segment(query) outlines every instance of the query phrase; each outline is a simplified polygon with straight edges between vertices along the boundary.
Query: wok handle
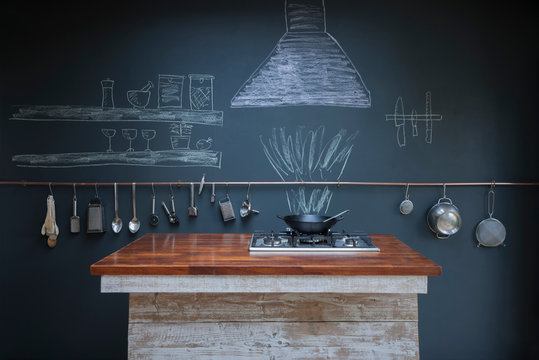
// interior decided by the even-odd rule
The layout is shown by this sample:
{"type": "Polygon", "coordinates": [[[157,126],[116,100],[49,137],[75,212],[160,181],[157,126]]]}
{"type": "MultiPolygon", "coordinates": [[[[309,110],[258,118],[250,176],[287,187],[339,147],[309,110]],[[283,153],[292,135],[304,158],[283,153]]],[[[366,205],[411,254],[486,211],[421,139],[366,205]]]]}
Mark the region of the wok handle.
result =
{"type": "Polygon", "coordinates": [[[350,212],[350,210],[346,210],[342,212],[323,221],[324,223],[336,219],[338,221],[342,220],[344,217],[343,215],[349,212],[350,212]]]}
{"type": "Polygon", "coordinates": [[[276,217],[280,219],[285,220],[284,217],[280,216],[281,215],[276,215],[276,217]]]}

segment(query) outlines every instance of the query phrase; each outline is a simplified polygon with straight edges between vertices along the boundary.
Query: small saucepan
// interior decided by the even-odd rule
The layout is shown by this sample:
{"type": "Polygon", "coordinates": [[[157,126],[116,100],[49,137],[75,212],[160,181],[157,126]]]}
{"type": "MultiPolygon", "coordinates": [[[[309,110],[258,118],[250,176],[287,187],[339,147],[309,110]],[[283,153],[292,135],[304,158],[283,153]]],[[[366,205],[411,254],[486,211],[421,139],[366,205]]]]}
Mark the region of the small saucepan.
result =
{"type": "Polygon", "coordinates": [[[333,225],[344,218],[344,214],[348,213],[351,210],[346,210],[334,216],[312,215],[307,214],[305,215],[289,215],[284,217],[277,215],[277,217],[285,221],[287,225],[297,232],[304,234],[326,234],[330,230],[333,225]]]}
{"type": "Polygon", "coordinates": [[[459,231],[462,225],[462,220],[458,209],[452,202],[450,198],[444,197],[439,199],[437,203],[429,211],[427,217],[427,223],[432,232],[434,232],[437,238],[441,239],[445,239],[459,231]]]}

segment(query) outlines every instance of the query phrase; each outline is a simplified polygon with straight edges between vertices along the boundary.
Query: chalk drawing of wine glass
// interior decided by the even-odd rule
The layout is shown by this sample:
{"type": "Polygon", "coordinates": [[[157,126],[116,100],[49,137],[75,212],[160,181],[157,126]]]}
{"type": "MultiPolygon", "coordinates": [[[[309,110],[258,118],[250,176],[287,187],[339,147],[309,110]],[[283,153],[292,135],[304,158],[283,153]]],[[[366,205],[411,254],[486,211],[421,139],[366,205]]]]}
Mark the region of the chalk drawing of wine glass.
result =
{"type": "Polygon", "coordinates": [[[134,150],[132,147],[132,140],[134,140],[137,136],[137,129],[122,129],[122,134],[125,139],[129,140],[129,148],[125,151],[129,152],[133,152],[134,150]]]}
{"type": "Polygon", "coordinates": [[[149,146],[150,140],[154,139],[156,134],[156,131],[152,129],[142,129],[141,132],[142,137],[147,141],[147,149],[146,147],[145,151],[151,151],[150,147],[149,146]]]}
{"type": "Polygon", "coordinates": [[[113,152],[113,151],[111,147],[111,141],[112,137],[114,137],[116,133],[116,130],[114,129],[101,129],[102,134],[109,139],[109,147],[106,152],[113,152]]]}

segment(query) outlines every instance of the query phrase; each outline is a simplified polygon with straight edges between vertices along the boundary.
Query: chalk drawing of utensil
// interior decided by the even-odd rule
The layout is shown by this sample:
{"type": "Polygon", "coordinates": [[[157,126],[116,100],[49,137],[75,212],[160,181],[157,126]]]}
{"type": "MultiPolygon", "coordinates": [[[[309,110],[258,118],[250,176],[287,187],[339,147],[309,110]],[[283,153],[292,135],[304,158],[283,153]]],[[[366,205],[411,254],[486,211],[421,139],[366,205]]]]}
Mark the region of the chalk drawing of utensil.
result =
{"type": "Polygon", "coordinates": [[[426,137],[425,139],[426,143],[432,143],[432,115],[431,96],[431,92],[427,90],[426,95],[426,113],[425,111],[426,117],[426,137]]]}
{"type": "Polygon", "coordinates": [[[411,117],[412,133],[413,137],[418,136],[417,119],[417,113],[415,109],[413,109],[411,113],[411,117]]]}
{"type": "Polygon", "coordinates": [[[396,102],[394,115],[395,115],[394,121],[397,128],[397,141],[400,148],[406,145],[405,126],[404,111],[402,97],[399,96],[396,102]]]}
{"type": "Polygon", "coordinates": [[[154,87],[153,82],[149,81],[144,87],[139,90],[129,90],[127,93],[127,98],[129,102],[134,108],[139,109],[144,109],[148,105],[151,93],[149,90],[154,87]]]}

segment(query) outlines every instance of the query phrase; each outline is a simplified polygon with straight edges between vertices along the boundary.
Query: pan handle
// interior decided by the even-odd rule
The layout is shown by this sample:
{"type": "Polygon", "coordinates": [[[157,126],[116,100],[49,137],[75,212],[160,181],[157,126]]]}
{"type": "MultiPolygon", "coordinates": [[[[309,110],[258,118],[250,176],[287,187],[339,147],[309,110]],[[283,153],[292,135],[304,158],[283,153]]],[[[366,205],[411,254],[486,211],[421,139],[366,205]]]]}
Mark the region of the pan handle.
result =
{"type": "Polygon", "coordinates": [[[350,210],[346,210],[342,212],[327,219],[323,221],[324,223],[336,219],[338,221],[342,220],[344,217],[343,215],[349,212],[350,212],[350,210]]]}
{"type": "Polygon", "coordinates": [[[276,217],[280,219],[285,220],[284,217],[280,216],[281,215],[276,215],[276,217]]]}

